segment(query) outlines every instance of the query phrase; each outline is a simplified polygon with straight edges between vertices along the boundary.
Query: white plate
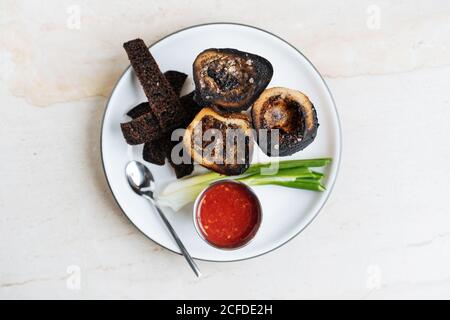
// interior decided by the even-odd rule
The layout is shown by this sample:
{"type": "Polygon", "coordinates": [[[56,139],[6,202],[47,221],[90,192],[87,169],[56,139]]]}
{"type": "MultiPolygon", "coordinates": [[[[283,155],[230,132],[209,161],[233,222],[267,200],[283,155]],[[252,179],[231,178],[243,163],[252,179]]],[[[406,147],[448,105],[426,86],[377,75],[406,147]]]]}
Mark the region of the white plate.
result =
{"type": "MultiPolygon", "coordinates": [[[[273,77],[269,87],[282,86],[297,89],[307,94],[316,107],[320,126],[315,141],[303,151],[297,153],[290,158],[302,159],[320,157],[331,157],[335,160],[325,169],[327,191],[322,193],[274,186],[262,186],[253,188],[263,206],[263,222],[256,236],[250,244],[238,250],[228,251],[213,248],[200,239],[193,226],[191,205],[176,213],[168,209],[164,210],[172,224],[192,256],[198,259],[214,261],[233,261],[255,257],[275,249],[299,234],[316,216],[328,198],[337,175],[341,151],[341,132],[337,113],[331,93],[321,76],[311,63],[295,48],[277,36],[253,27],[235,24],[220,23],[195,26],[174,33],[153,44],[150,48],[162,71],[171,70],[181,71],[189,75],[182,93],[190,92],[193,88],[192,73],[192,64],[198,53],[207,48],[234,48],[263,56],[272,63],[274,71],[273,77]]],[[[179,253],[179,249],[167,231],[154,210],[146,200],[136,195],[129,187],[124,172],[125,166],[131,159],[142,160],[142,146],[133,147],[126,144],[122,136],[119,124],[129,120],[125,113],[139,103],[146,100],[142,89],[132,69],[128,68],[117,83],[108,102],[103,121],[101,147],[104,170],[111,190],[119,206],[135,226],[153,241],[170,250],[179,253]]],[[[176,178],[170,165],[156,166],[147,163],[155,177],[157,184],[161,186],[176,178]]],[[[266,159],[257,147],[254,159],[262,160],[266,159]]]]}

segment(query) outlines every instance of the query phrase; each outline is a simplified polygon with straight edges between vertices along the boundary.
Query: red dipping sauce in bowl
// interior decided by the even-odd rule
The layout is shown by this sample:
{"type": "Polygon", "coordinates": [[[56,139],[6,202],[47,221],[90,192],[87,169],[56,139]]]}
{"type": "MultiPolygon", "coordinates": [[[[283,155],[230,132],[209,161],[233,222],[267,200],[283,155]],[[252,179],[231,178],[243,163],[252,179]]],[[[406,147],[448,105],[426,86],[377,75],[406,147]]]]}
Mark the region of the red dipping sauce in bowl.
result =
{"type": "Polygon", "coordinates": [[[197,230],[203,239],[213,246],[224,249],[235,249],[243,246],[249,242],[255,235],[260,225],[262,217],[262,212],[260,203],[256,196],[251,189],[242,183],[230,180],[222,180],[211,185],[204,190],[199,196],[194,207],[194,222],[197,230]]]}

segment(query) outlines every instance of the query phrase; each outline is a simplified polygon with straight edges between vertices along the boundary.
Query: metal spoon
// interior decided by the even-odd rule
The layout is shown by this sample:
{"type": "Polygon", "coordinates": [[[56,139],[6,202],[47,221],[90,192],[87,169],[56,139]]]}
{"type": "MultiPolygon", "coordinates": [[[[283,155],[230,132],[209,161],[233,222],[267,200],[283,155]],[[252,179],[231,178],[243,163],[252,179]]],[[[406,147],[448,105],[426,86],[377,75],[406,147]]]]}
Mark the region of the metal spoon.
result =
{"type": "Polygon", "coordinates": [[[130,161],[126,167],[126,175],[131,188],[138,194],[149,200],[154,206],[179,247],[185,258],[197,277],[201,276],[200,271],[193,259],[188,252],[181,241],[165,215],[154,200],[153,193],[155,186],[154,179],[149,169],[143,164],[137,161],[130,161]]]}

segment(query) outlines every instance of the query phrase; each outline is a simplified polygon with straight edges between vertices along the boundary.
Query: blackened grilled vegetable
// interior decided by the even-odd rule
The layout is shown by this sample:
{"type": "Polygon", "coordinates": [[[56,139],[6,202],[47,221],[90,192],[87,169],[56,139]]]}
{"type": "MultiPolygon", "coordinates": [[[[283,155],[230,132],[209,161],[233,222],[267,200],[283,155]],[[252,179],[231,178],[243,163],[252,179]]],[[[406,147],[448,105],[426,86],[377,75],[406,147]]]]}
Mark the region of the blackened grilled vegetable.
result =
{"type": "Polygon", "coordinates": [[[250,163],[253,150],[253,137],[250,119],[246,115],[238,113],[232,114],[225,114],[217,112],[211,108],[203,108],[196,116],[187,128],[183,138],[183,143],[191,158],[203,166],[221,174],[230,175],[237,175],[245,172],[248,168],[250,163]]]}
{"type": "Polygon", "coordinates": [[[196,88],[196,93],[195,98],[198,103],[204,106],[215,106],[225,111],[241,111],[246,109],[257,99],[259,95],[268,85],[273,75],[273,69],[271,63],[263,57],[233,49],[207,49],[199,54],[193,64],[193,75],[196,88]]]}
{"type": "Polygon", "coordinates": [[[316,111],[308,97],[299,91],[278,87],[265,90],[253,105],[252,110],[252,121],[257,133],[258,144],[265,153],[270,156],[288,156],[307,147],[316,137],[318,126],[319,126],[316,111]],[[278,128],[279,136],[278,144],[274,144],[271,138],[275,132],[271,131],[278,128]]]}

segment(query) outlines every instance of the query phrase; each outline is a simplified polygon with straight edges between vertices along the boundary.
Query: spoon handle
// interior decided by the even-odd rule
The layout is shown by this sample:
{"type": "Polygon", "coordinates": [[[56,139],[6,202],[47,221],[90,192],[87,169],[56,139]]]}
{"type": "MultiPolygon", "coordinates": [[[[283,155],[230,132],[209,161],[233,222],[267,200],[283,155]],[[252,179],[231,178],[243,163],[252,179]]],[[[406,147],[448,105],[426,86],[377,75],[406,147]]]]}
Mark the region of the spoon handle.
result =
{"type": "Polygon", "coordinates": [[[198,267],[193,259],[179,238],[176,232],[173,228],[168,220],[165,215],[159,207],[153,200],[149,199],[155,207],[157,210],[161,218],[170,232],[180,249],[183,255],[197,277],[201,277],[201,273],[198,267]]]}

